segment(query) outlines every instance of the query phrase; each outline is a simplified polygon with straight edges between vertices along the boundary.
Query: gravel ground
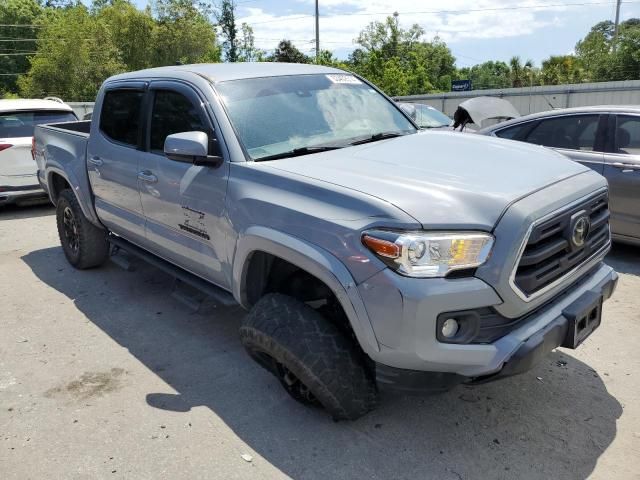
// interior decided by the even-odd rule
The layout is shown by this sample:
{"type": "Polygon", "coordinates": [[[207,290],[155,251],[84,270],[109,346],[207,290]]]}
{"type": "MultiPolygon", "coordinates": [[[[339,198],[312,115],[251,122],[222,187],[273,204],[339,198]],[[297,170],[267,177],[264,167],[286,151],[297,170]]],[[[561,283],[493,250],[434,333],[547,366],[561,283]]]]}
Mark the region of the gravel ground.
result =
{"type": "Polygon", "coordinates": [[[238,308],[221,308],[209,303],[197,314],[170,296],[172,280],[151,267],[138,263],[131,273],[111,263],[100,269],[80,272],[69,267],[58,243],[52,207],[0,209],[0,479],[237,479],[285,478],[306,479],[640,479],[640,249],[616,245],[608,260],[620,273],[619,291],[606,303],[602,327],[577,351],[558,349],[532,372],[489,385],[458,388],[446,394],[421,398],[384,397],[379,409],[354,423],[335,423],[320,412],[303,408],[288,398],[273,378],[247,358],[238,341],[237,326],[244,312],[238,308]]]}

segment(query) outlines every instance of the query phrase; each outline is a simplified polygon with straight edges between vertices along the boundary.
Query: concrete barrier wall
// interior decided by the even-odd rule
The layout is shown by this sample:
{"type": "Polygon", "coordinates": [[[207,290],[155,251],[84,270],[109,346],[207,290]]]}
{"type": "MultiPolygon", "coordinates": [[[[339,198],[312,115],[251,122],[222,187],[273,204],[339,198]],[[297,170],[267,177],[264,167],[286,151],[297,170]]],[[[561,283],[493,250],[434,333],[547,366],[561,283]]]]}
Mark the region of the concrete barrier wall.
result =
{"type": "Polygon", "coordinates": [[[64,102],[72,107],[78,118],[82,119],[85,114],[93,111],[94,106],[94,102],[64,102]]]}
{"type": "Polygon", "coordinates": [[[452,116],[459,104],[466,99],[481,96],[490,96],[504,98],[513,104],[520,114],[524,115],[559,108],[599,105],[612,105],[629,104],[640,105],[640,80],[576,84],[553,86],[539,86],[518,88],[481,90],[462,92],[452,92],[396,97],[396,100],[428,104],[442,111],[447,115],[452,116]]]}

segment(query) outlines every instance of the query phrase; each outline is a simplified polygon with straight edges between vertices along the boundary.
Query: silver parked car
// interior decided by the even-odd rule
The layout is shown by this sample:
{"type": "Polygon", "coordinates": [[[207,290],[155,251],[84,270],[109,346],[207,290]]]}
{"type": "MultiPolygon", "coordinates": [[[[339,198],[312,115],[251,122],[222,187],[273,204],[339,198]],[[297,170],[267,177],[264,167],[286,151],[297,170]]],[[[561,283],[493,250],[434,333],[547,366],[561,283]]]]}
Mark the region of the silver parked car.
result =
{"type": "Polygon", "coordinates": [[[613,238],[619,241],[640,245],[640,106],[592,106],[548,111],[530,115],[505,122],[481,130],[477,133],[508,139],[522,141],[549,147],[589,167],[607,178],[610,189],[610,198],[611,226],[613,238]]]}
{"type": "Polygon", "coordinates": [[[400,108],[411,117],[418,126],[422,129],[441,129],[450,130],[453,123],[453,120],[443,113],[435,108],[429,105],[417,103],[399,103],[400,108]]]}

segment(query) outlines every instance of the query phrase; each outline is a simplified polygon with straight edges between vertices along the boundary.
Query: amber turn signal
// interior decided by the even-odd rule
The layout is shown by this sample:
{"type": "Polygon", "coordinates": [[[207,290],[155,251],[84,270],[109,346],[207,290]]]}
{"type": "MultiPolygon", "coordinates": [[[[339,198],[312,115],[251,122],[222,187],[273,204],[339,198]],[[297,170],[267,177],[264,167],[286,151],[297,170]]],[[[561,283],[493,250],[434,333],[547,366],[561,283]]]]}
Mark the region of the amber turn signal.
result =
{"type": "Polygon", "coordinates": [[[362,238],[362,243],[375,253],[383,257],[392,258],[399,258],[401,251],[401,247],[398,245],[392,242],[373,237],[365,234],[362,238]]]}

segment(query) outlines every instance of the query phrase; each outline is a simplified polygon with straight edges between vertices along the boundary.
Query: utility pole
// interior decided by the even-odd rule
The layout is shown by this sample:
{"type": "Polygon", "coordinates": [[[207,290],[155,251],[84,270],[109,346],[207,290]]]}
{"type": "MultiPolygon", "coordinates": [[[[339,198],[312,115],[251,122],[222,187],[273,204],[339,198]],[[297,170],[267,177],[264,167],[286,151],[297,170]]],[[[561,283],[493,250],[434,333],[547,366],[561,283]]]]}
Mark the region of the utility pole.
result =
{"type": "Polygon", "coordinates": [[[319,35],[319,0],[315,0],[315,35],[316,63],[318,63],[320,54],[319,35]]]}
{"type": "Polygon", "coordinates": [[[614,34],[613,38],[612,49],[615,53],[617,40],[618,33],[619,23],[621,0],[617,0],[614,30],[614,34]]]}

